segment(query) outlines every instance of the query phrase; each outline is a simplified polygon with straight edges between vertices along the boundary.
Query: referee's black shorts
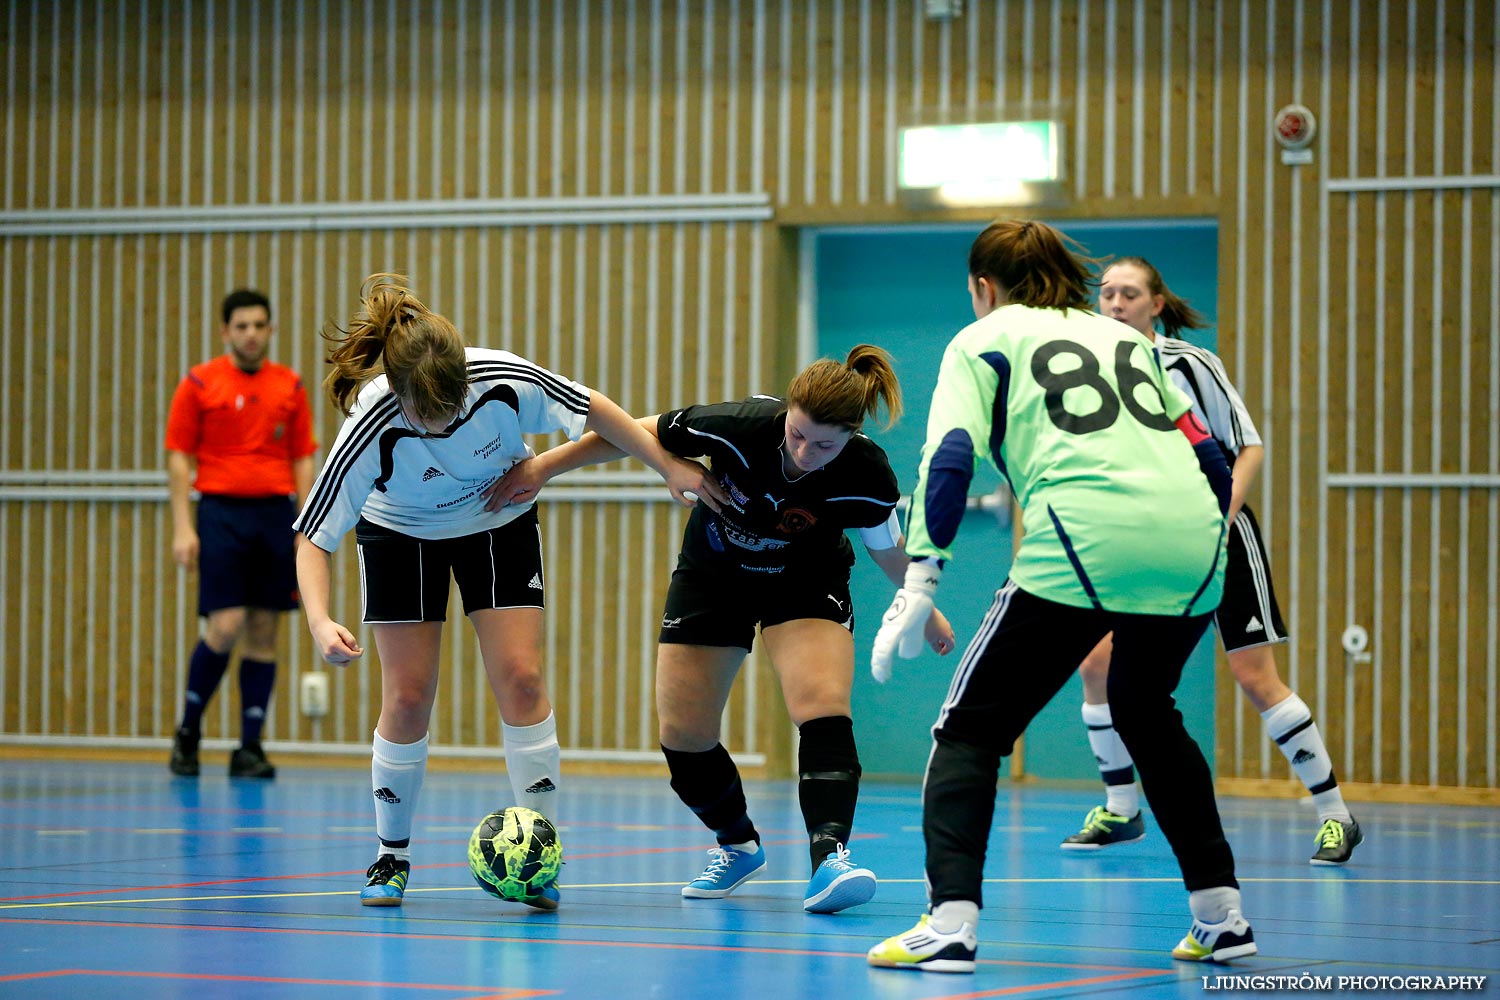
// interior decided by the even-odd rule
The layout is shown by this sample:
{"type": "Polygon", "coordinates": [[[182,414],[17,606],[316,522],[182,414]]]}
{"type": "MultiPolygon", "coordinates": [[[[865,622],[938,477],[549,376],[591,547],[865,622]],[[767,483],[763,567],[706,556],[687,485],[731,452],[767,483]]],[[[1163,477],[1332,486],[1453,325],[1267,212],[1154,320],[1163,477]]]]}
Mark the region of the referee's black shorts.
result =
{"type": "Polygon", "coordinates": [[[293,522],[295,517],[295,502],[288,496],[243,498],[204,494],[198,502],[196,517],[200,548],[198,563],[200,617],[228,608],[260,608],[279,612],[295,609],[299,602],[295,567],[293,522]]]}
{"type": "Polygon", "coordinates": [[[849,587],[849,567],[842,564],[808,567],[788,567],[779,573],[765,574],[691,566],[680,561],[671,578],[659,635],[661,644],[685,644],[752,649],[757,626],[764,628],[799,619],[827,619],[853,632],[854,618],[849,587]]]}
{"type": "Polygon", "coordinates": [[[1258,523],[1248,505],[1242,507],[1229,531],[1223,596],[1214,618],[1226,652],[1288,641],[1288,634],[1274,593],[1269,564],[1258,523]]]}
{"type": "Polygon", "coordinates": [[[449,539],[421,539],[360,519],[356,526],[363,599],[363,621],[368,624],[446,621],[451,578],[457,582],[466,616],[482,609],[544,608],[544,583],[539,526],[534,508],[497,528],[449,539]]]}

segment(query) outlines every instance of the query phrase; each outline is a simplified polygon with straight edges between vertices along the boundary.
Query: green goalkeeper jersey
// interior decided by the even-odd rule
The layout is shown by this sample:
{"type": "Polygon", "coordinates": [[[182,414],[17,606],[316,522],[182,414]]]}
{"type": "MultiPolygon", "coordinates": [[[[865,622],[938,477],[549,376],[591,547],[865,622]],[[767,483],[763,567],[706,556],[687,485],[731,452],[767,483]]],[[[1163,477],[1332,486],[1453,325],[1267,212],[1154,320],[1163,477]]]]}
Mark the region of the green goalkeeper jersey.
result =
{"type": "Polygon", "coordinates": [[[949,558],[978,460],[989,460],[1004,474],[1023,510],[1024,535],[1009,575],[1017,586],[1031,594],[1066,605],[1129,613],[1183,615],[1208,613],[1218,605],[1222,588],[1225,523],[1189,441],[1174,422],[1191,408],[1189,399],[1166,377],[1152,343],[1125,324],[1091,312],[1006,305],[962,330],[946,348],[931,406],[917,487],[911,504],[907,549],[910,556],[949,558]]]}

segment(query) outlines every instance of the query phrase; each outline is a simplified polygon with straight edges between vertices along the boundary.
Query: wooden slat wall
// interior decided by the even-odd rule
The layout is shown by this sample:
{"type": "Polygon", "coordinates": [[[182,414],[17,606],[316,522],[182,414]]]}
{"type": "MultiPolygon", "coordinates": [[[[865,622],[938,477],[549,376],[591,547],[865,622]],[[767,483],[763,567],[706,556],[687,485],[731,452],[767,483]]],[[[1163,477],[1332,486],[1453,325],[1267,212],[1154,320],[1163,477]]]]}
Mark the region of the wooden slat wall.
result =
{"type": "MultiPolygon", "coordinates": [[[[1219,343],[1269,445],[1255,496],[1294,641],[1279,657],[1284,678],[1312,705],[1345,781],[1497,788],[1497,490],[1479,481],[1441,488],[1328,484],[1343,473],[1500,474],[1500,198],[1495,187],[1349,193],[1326,182],[1358,177],[1491,176],[1500,171],[1496,8],[1483,0],[972,0],[957,21],[927,21],[920,0],[447,0],[432,3],[101,1],[9,4],[0,16],[3,201],[0,229],[0,471],[158,470],[166,400],[185,367],[216,352],[214,304],[231,284],[264,285],[277,303],[278,358],[317,379],[317,326],[345,311],[363,273],[399,267],[480,343],[506,346],[611,393],[632,411],[777,387],[795,367],[793,225],[964,219],[983,214],[908,212],[895,197],[894,130],[905,122],[1054,109],[1069,125],[1071,203],[1054,218],[1217,215],[1220,227],[1219,343]],[[755,193],[768,192],[775,220],[249,233],[18,235],[13,225],[51,209],[755,193]],[[1308,103],[1321,123],[1312,166],[1281,165],[1270,132],[1277,106],[1308,103]],[[1371,630],[1372,661],[1347,663],[1337,637],[1352,622],[1371,630]]],[[[131,500],[2,499],[0,734],[160,737],[170,726],[192,621],[191,588],[172,570],[160,493],[131,500]]],[[[553,586],[549,656],[567,746],[650,750],[649,639],[681,517],[660,504],[577,502],[548,505],[547,551],[553,586]]],[[[288,646],[272,737],[364,743],[375,703],[370,669],[340,677],[334,715],[318,729],[297,714],[289,683],[312,665],[298,623],[288,646]]],[[[492,742],[496,722],[459,629],[435,727],[450,745],[492,742]]],[[[1253,780],[1287,773],[1244,698],[1221,683],[1219,774],[1253,780]]],[[[784,760],[785,731],[770,683],[744,697],[767,708],[736,744],[784,760]]],[[[338,601],[353,608],[352,573],[340,565],[338,601]]],[[[337,423],[320,397],[319,432],[326,444],[337,423]]],[[[226,698],[215,724],[231,731],[226,698]]]]}

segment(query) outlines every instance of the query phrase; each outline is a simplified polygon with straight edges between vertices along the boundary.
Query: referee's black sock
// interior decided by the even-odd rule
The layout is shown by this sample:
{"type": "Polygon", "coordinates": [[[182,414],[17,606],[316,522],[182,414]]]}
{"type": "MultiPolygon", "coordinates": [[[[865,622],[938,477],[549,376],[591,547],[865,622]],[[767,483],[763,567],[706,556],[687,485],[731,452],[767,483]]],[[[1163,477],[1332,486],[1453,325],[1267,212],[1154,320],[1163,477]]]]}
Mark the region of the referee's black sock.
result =
{"type": "Polygon", "coordinates": [[[722,744],[717,744],[711,750],[700,752],[685,752],[662,747],[671,775],[671,786],[681,799],[715,835],[719,845],[759,843],[760,838],[749,817],[742,784],[736,765],[722,744]]]}
{"type": "Polygon", "coordinates": [[[841,844],[847,845],[855,810],[861,773],[851,720],[848,716],[833,716],[810,720],[800,726],[799,769],[799,799],[810,840],[809,847],[812,866],[814,870],[841,844]]]}
{"type": "Polygon", "coordinates": [[[242,658],[239,665],[239,683],[241,692],[242,722],[241,743],[247,746],[259,743],[274,686],[276,667],[274,662],[242,658]]]}
{"type": "Polygon", "coordinates": [[[230,653],[216,653],[201,638],[193,649],[189,664],[181,728],[195,735],[199,733],[202,715],[224,675],[230,659],[230,653]]]}

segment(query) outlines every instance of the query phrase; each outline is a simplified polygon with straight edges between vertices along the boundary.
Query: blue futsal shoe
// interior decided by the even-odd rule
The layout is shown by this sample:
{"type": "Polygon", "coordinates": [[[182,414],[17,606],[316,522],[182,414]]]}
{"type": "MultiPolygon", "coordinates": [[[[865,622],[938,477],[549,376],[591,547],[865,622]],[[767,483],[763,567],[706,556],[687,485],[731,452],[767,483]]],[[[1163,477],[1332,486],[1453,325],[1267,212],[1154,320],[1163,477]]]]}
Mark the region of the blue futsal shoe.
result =
{"type": "Polygon", "coordinates": [[[815,913],[832,913],[867,902],[874,896],[877,885],[875,876],[868,869],[856,867],[850,860],[850,852],[839,843],[814,872],[805,892],[804,910],[815,913]]]}
{"type": "Polygon", "coordinates": [[[701,874],[681,889],[681,895],[690,898],[722,898],[728,896],[741,884],[764,870],[766,865],[765,853],[761,845],[756,844],[752,853],[729,847],[719,846],[708,851],[712,860],[701,874]]]}
{"type": "Polygon", "coordinates": [[[399,860],[392,854],[383,854],[367,869],[368,883],[360,892],[361,904],[365,906],[401,906],[410,871],[409,861],[399,860]]]}

